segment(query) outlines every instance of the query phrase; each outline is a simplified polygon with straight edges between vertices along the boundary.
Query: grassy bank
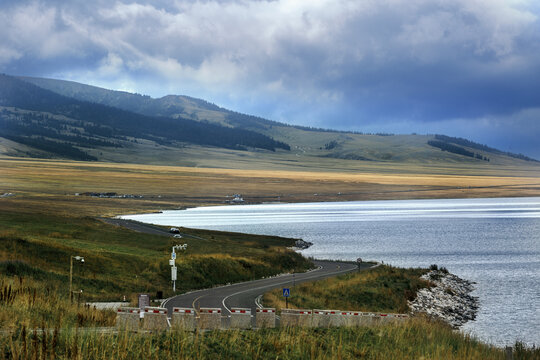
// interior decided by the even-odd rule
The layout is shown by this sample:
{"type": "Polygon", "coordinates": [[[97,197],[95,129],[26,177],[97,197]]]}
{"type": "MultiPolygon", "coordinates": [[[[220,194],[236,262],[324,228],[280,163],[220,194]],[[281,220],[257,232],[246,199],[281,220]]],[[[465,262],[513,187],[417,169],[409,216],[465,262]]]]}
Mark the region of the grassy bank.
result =
{"type": "MultiPolygon", "coordinates": [[[[398,268],[386,265],[382,265],[369,270],[351,273],[328,279],[306,283],[291,288],[291,296],[288,300],[289,308],[326,309],[355,310],[369,312],[407,313],[409,309],[406,300],[413,300],[418,289],[430,286],[428,282],[420,279],[420,276],[426,273],[428,269],[408,269],[398,268]]],[[[280,288],[265,294],[263,298],[264,305],[279,308],[285,308],[285,302],[280,288]]]]}
{"type": "MultiPolygon", "coordinates": [[[[46,359],[195,359],[396,359],[468,359],[472,360],[505,359],[505,350],[487,345],[456,332],[445,326],[429,323],[423,320],[415,320],[404,324],[366,328],[303,329],[297,328],[261,330],[257,331],[219,331],[200,333],[190,333],[180,332],[148,334],[122,332],[117,334],[102,333],[77,330],[40,332],[21,328],[9,335],[5,334],[0,336],[0,350],[6,358],[15,359],[35,358],[46,359]]],[[[514,359],[537,359],[540,352],[524,349],[518,344],[514,350],[514,359]]]]}
{"type": "MultiPolygon", "coordinates": [[[[145,292],[154,297],[159,290],[166,297],[172,295],[169,263],[171,247],[180,241],[169,236],[149,235],[110,225],[92,217],[59,215],[45,211],[38,207],[27,207],[22,209],[2,207],[0,202],[0,291],[6,294],[7,301],[0,297],[0,328],[13,327],[24,324],[30,327],[45,325],[51,327],[64,318],[66,325],[75,324],[80,309],[74,308],[66,313],[61,309],[72,309],[62,300],[68,297],[70,256],[78,255],[85,257],[85,263],[73,262],[73,290],[83,289],[81,301],[120,301],[124,298],[134,301],[138,293],[145,292]]],[[[269,236],[259,236],[188,229],[183,228],[182,232],[195,236],[179,240],[188,244],[188,250],[178,256],[176,263],[180,281],[176,282],[178,292],[234,282],[245,281],[291,271],[303,271],[312,266],[309,261],[287,247],[292,246],[295,240],[269,236]]],[[[113,324],[109,318],[102,320],[77,322],[82,326],[113,324]]],[[[94,317],[99,315],[84,313],[83,318],[94,317]]]]}

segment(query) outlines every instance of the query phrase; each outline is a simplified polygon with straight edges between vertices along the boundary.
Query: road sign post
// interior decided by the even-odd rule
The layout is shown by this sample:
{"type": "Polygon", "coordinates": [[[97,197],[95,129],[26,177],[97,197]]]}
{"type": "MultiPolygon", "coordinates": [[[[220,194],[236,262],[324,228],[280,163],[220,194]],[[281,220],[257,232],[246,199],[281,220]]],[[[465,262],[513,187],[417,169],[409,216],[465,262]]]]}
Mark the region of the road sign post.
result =
{"type": "Polygon", "coordinates": [[[288,308],[288,297],[290,297],[290,289],[288,288],[283,288],[283,296],[285,297],[286,305],[287,310],[288,308]]]}

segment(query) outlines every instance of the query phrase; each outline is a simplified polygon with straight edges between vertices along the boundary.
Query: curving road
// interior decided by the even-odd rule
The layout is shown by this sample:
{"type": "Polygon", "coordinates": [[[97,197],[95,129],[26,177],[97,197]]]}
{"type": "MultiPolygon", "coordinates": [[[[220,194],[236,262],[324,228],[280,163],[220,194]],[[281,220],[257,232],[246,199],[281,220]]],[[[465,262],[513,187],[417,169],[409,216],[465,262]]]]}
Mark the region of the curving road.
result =
{"type": "MultiPolygon", "coordinates": [[[[196,308],[205,307],[222,308],[222,315],[229,315],[232,307],[250,308],[253,315],[258,304],[256,303],[260,296],[269,291],[278,288],[289,288],[294,296],[294,286],[303,282],[314,281],[358,270],[366,270],[376,265],[368,263],[355,264],[332,261],[314,260],[317,269],[303,273],[286,274],[273,277],[196,291],[191,292],[166,299],[163,304],[171,315],[173,307],[181,307],[196,308]]],[[[157,235],[172,236],[167,230],[153,225],[129,220],[105,218],[100,219],[107,223],[128,228],[135,231],[157,235]]],[[[199,238],[188,234],[180,234],[186,237],[199,238]]],[[[181,281],[181,274],[179,274],[179,281],[181,281]]]]}
{"type": "MultiPolygon", "coordinates": [[[[139,222],[134,220],[130,220],[115,218],[97,218],[100,220],[108,224],[117,226],[121,226],[129,229],[135,231],[154,235],[167,236],[171,237],[175,235],[171,233],[162,227],[156,225],[139,222]]],[[[200,237],[184,233],[178,233],[183,237],[204,240],[200,237]]]]}
{"type": "Polygon", "coordinates": [[[205,307],[222,308],[222,315],[229,315],[232,307],[250,308],[254,315],[258,298],[264,293],[276,288],[290,288],[291,295],[294,295],[294,286],[303,282],[319,280],[353,271],[357,269],[362,270],[371,268],[374,264],[359,264],[358,266],[354,264],[329,261],[315,260],[314,263],[318,268],[314,270],[304,273],[287,274],[269,278],[245,282],[219,287],[195,291],[169,298],[163,304],[171,314],[173,307],[183,307],[196,308],[205,307]]]}

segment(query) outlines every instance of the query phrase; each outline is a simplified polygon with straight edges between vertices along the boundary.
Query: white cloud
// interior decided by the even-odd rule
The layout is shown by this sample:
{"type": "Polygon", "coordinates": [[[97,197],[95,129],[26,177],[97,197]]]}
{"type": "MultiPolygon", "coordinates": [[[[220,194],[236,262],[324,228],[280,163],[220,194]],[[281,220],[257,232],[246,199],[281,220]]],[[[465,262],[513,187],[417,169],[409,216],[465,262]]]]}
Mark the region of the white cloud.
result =
{"type": "Polygon", "coordinates": [[[0,6],[0,70],[16,68],[19,73],[24,72],[25,60],[32,75],[66,75],[72,79],[159,95],[169,92],[199,96],[236,109],[292,122],[316,123],[320,126],[359,126],[372,119],[377,124],[396,119],[404,123],[418,119],[424,122],[487,117],[493,122],[497,116],[539,106],[540,100],[528,95],[540,89],[530,81],[540,70],[539,6],[532,0],[359,0],[193,1],[97,0],[91,3],[44,0],[22,1],[0,6]],[[41,61],[45,70],[40,74],[36,68],[41,61]]]}
{"type": "Polygon", "coordinates": [[[21,52],[14,49],[8,48],[1,46],[0,47],[0,66],[3,64],[9,63],[14,60],[20,59],[23,55],[21,52]]]}

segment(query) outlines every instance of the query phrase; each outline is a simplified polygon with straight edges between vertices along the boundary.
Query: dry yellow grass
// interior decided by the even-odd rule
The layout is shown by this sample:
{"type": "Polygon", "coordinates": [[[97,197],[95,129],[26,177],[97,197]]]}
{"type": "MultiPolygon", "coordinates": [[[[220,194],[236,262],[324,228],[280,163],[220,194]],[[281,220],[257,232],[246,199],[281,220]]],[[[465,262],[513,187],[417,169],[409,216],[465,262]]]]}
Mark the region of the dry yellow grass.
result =
{"type": "Polygon", "coordinates": [[[16,203],[24,207],[23,200],[28,203],[45,203],[58,211],[75,209],[82,214],[97,215],[188,206],[223,203],[227,195],[242,193],[247,202],[275,201],[279,198],[282,202],[430,198],[540,196],[540,167],[535,168],[515,167],[498,168],[489,167],[477,169],[412,165],[405,168],[402,164],[387,165],[367,164],[361,170],[323,171],[298,171],[278,169],[268,170],[230,169],[87,162],[13,158],[3,157],[0,161],[0,192],[15,192],[15,197],[2,199],[2,202],[16,203]],[[136,200],[120,199],[94,199],[73,194],[92,191],[99,192],[116,192],[122,194],[142,194],[145,198],[136,200]]]}

